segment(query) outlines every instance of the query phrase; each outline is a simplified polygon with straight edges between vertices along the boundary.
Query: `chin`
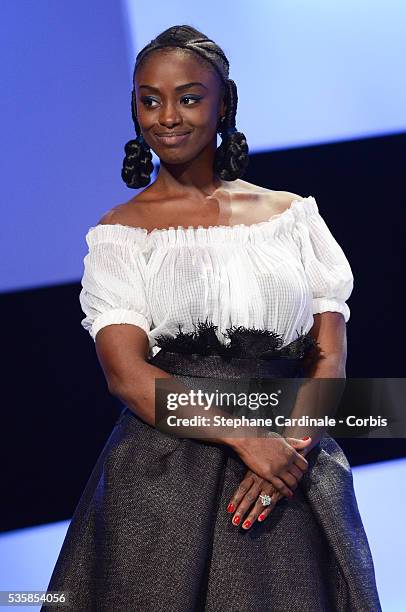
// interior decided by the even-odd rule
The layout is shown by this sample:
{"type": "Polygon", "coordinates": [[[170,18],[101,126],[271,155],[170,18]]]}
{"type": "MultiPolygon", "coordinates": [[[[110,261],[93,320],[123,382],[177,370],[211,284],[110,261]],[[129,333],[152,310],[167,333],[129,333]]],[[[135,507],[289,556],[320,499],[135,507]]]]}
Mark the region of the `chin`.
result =
{"type": "Polygon", "coordinates": [[[188,151],[184,149],[179,149],[174,150],[170,151],[169,150],[161,151],[157,154],[161,161],[170,164],[170,163],[177,164],[185,164],[194,161],[202,152],[201,148],[197,151],[188,151]]]}
{"type": "Polygon", "coordinates": [[[180,151],[174,151],[172,152],[164,151],[162,152],[157,152],[158,157],[162,162],[171,163],[186,163],[192,159],[190,155],[188,155],[184,152],[180,151]]]}

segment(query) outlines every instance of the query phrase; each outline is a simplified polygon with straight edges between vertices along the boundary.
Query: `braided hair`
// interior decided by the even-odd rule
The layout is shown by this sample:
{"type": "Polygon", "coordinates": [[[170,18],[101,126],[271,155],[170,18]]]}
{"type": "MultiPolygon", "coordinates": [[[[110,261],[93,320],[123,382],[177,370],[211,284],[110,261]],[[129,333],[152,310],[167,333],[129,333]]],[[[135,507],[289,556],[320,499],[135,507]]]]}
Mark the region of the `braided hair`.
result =
{"type": "Polygon", "coordinates": [[[138,53],[133,73],[133,86],[131,102],[131,111],[137,137],[127,142],[124,148],[126,153],[121,174],[123,180],[129,188],[135,189],[146,186],[150,181],[150,176],[153,170],[152,155],[150,149],[142,135],[136,114],[136,101],[134,85],[136,72],[143,60],[151,52],[161,48],[178,47],[193,51],[198,59],[211,69],[215,70],[221,78],[222,88],[222,94],[225,98],[225,115],[219,123],[217,130],[222,140],[221,144],[216,150],[213,171],[223,180],[232,181],[243,176],[248,165],[248,147],[245,135],[237,130],[235,124],[238,98],[236,85],[234,81],[228,78],[229,70],[229,63],[222,49],[212,40],[190,25],[172,26],[160,34],[148,44],[138,53]]]}

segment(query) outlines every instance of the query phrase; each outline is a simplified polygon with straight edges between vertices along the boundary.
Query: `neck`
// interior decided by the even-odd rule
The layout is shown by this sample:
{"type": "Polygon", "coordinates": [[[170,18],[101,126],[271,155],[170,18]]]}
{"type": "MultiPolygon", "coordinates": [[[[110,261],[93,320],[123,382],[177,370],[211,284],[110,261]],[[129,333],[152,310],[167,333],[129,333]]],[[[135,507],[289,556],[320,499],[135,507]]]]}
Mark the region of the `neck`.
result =
{"type": "Polygon", "coordinates": [[[187,196],[209,196],[218,188],[224,186],[224,183],[213,170],[215,152],[215,148],[211,147],[206,147],[199,156],[191,161],[185,163],[173,164],[160,160],[160,166],[156,181],[154,182],[155,188],[168,197],[187,196]]]}

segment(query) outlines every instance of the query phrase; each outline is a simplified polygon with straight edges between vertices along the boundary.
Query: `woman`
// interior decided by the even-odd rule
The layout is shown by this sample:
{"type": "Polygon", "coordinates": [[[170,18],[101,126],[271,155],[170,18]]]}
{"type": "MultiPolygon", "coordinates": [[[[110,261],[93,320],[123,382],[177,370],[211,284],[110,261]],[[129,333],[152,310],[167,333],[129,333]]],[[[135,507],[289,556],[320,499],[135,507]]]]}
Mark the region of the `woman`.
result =
{"type": "Polygon", "coordinates": [[[216,435],[209,431],[184,436],[160,430],[154,419],[156,378],[187,389],[196,381],[235,381],[260,374],[263,379],[300,376],[345,378],[347,303],[353,287],[353,276],[348,261],[320,215],[314,198],[265,189],[241,180],[249,159],[246,137],[235,128],[237,89],[228,76],[228,62],[222,50],[203,34],[190,26],[175,26],[162,33],[137,55],[131,106],[137,138],[127,144],[122,176],[129,188],[145,187],[150,181],[152,148],[161,160],[157,180],[133,199],[112,209],[88,232],[81,305],[86,317],[81,324],[91,335],[111,393],[123,402],[124,408],[86,486],[68,530],[48,590],[70,592],[69,610],[145,610],[226,612],[271,611],[380,611],[372,559],[355,498],[350,467],[339,445],[329,436],[296,437],[233,435],[227,427],[216,435]],[[217,130],[223,141],[217,150],[217,130]]]}

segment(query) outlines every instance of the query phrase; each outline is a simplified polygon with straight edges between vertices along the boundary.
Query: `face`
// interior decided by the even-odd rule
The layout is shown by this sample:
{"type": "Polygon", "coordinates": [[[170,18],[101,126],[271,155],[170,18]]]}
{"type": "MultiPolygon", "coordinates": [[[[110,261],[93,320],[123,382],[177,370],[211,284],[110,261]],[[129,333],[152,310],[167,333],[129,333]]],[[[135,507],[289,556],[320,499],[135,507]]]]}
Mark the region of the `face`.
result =
{"type": "Polygon", "coordinates": [[[219,119],[224,115],[225,107],[222,97],[221,79],[218,74],[195,59],[193,52],[176,49],[153,52],[147,56],[136,72],[134,85],[136,98],[137,118],[145,141],[161,160],[170,163],[183,163],[193,160],[207,148],[211,148],[214,152],[217,146],[216,132],[219,119]]]}

